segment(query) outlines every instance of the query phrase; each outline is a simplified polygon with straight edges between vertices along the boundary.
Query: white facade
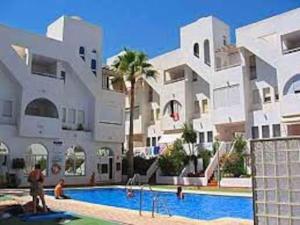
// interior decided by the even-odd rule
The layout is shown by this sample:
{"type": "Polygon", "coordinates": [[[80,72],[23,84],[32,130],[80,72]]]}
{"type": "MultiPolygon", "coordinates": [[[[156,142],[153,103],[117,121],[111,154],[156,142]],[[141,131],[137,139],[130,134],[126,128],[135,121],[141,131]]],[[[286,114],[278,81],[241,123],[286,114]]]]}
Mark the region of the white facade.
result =
{"type": "MultiPolygon", "coordinates": [[[[299,63],[300,51],[300,25],[296,21],[300,21],[300,9],[296,9],[241,28],[236,30],[236,46],[230,43],[230,29],[225,23],[214,17],[208,17],[202,18],[180,29],[180,47],[175,50],[153,58],[150,61],[158,72],[157,79],[145,78],[136,89],[138,98],[136,105],[138,109],[135,122],[135,145],[137,153],[147,146],[159,144],[158,138],[164,139],[160,143],[164,143],[167,135],[180,136],[183,122],[191,122],[198,133],[198,143],[205,148],[210,148],[213,141],[217,138],[221,141],[231,141],[236,133],[242,133],[247,139],[264,138],[283,136],[300,135],[300,67],[299,63]],[[153,92],[153,97],[148,96],[153,92]]],[[[128,130],[126,126],[126,133],[128,136],[128,130]]],[[[130,107],[127,102],[126,107],[130,107]]],[[[113,61],[112,57],[109,62],[113,61]]]]}
{"type": "Polygon", "coordinates": [[[60,178],[64,178],[67,184],[88,184],[92,173],[95,172],[95,182],[121,182],[121,150],[124,139],[124,109],[125,99],[123,94],[102,89],[102,32],[100,28],[85,22],[79,18],[63,16],[47,27],[47,33],[45,37],[14,29],[1,25],[0,32],[0,141],[7,150],[7,156],[0,155],[1,164],[0,173],[16,173],[23,186],[27,184],[26,172],[36,163],[45,163],[44,170],[46,174],[46,185],[54,185],[60,178]],[[25,158],[25,169],[12,169],[12,165],[16,158],[25,158]],[[53,173],[53,165],[59,165],[61,169],[58,174],[53,173]]]}

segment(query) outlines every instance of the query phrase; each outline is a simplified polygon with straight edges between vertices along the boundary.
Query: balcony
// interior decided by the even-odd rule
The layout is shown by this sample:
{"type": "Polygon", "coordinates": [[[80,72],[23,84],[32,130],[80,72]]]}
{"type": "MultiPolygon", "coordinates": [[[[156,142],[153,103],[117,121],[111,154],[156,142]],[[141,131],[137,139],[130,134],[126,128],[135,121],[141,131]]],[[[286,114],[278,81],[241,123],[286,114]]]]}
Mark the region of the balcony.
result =
{"type": "Polygon", "coordinates": [[[31,70],[32,74],[48,77],[53,78],[57,78],[57,60],[43,56],[37,55],[33,55],[32,59],[31,70]]]}
{"type": "Polygon", "coordinates": [[[164,83],[165,85],[168,84],[180,81],[185,79],[185,73],[184,66],[179,66],[165,71],[164,76],[164,83]]]}
{"type": "Polygon", "coordinates": [[[284,55],[293,53],[299,51],[300,51],[300,31],[297,31],[281,36],[282,48],[282,52],[284,55]]]}
{"type": "Polygon", "coordinates": [[[240,66],[242,62],[239,50],[234,46],[226,46],[222,48],[217,50],[216,53],[216,66],[215,71],[219,71],[238,66],[240,66]]]}

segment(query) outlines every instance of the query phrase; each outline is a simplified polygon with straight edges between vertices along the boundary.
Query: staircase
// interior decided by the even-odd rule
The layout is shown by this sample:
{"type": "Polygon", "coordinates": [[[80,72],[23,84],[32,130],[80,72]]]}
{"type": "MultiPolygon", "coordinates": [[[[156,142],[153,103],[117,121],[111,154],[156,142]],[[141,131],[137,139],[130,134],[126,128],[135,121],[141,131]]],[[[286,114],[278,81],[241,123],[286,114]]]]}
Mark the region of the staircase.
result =
{"type": "Polygon", "coordinates": [[[208,185],[211,181],[211,184],[215,184],[213,176],[214,174],[214,172],[217,168],[219,161],[220,158],[227,153],[229,153],[233,151],[233,147],[234,145],[230,142],[221,142],[221,143],[218,150],[217,150],[215,154],[211,160],[205,172],[205,183],[208,185]]]}

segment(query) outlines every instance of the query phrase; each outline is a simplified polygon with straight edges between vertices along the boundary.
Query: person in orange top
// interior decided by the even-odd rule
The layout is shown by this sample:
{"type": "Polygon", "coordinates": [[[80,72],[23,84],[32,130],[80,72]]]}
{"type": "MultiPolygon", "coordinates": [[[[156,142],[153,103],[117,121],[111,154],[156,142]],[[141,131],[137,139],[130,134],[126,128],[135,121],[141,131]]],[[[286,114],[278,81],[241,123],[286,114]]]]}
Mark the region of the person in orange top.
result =
{"type": "Polygon", "coordinates": [[[54,193],[56,199],[69,199],[71,198],[67,196],[65,195],[64,194],[63,189],[64,183],[64,179],[60,179],[57,185],[55,186],[54,193]]]}
{"type": "Polygon", "coordinates": [[[33,171],[31,171],[28,177],[28,181],[30,184],[30,194],[33,198],[33,213],[36,213],[37,211],[37,199],[39,196],[42,202],[43,208],[43,209],[46,213],[48,211],[47,208],[44,196],[43,184],[44,180],[44,176],[42,173],[40,164],[36,164],[33,171]]]}

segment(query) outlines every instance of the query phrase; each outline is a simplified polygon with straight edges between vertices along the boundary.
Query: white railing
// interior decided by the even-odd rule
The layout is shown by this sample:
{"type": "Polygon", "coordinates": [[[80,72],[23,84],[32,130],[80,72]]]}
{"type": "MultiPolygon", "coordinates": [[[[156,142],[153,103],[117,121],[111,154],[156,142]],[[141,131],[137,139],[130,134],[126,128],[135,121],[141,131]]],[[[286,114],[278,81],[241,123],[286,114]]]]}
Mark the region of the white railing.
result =
{"type": "Polygon", "coordinates": [[[215,154],[211,160],[206,170],[205,171],[205,179],[207,184],[209,180],[212,177],[217,166],[218,166],[219,160],[223,155],[227,153],[227,148],[228,150],[229,143],[225,142],[221,142],[221,143],[218,150],[217,150],[215,154]]]}
{"type": "MultiPolygon", "coordinates": [[[[143,181],[144,181],[148,182],[152,175],[156,172],[159,167],[158,163],[159,159],[159,155],[149,168],[146,173],[146,175],[147,176],[143,177],[143,181]]],[[[164,149],[160,152],[160,155],[163,155],[168,148],[167,144],[166,146],[161,147],[164,149]]]]}

